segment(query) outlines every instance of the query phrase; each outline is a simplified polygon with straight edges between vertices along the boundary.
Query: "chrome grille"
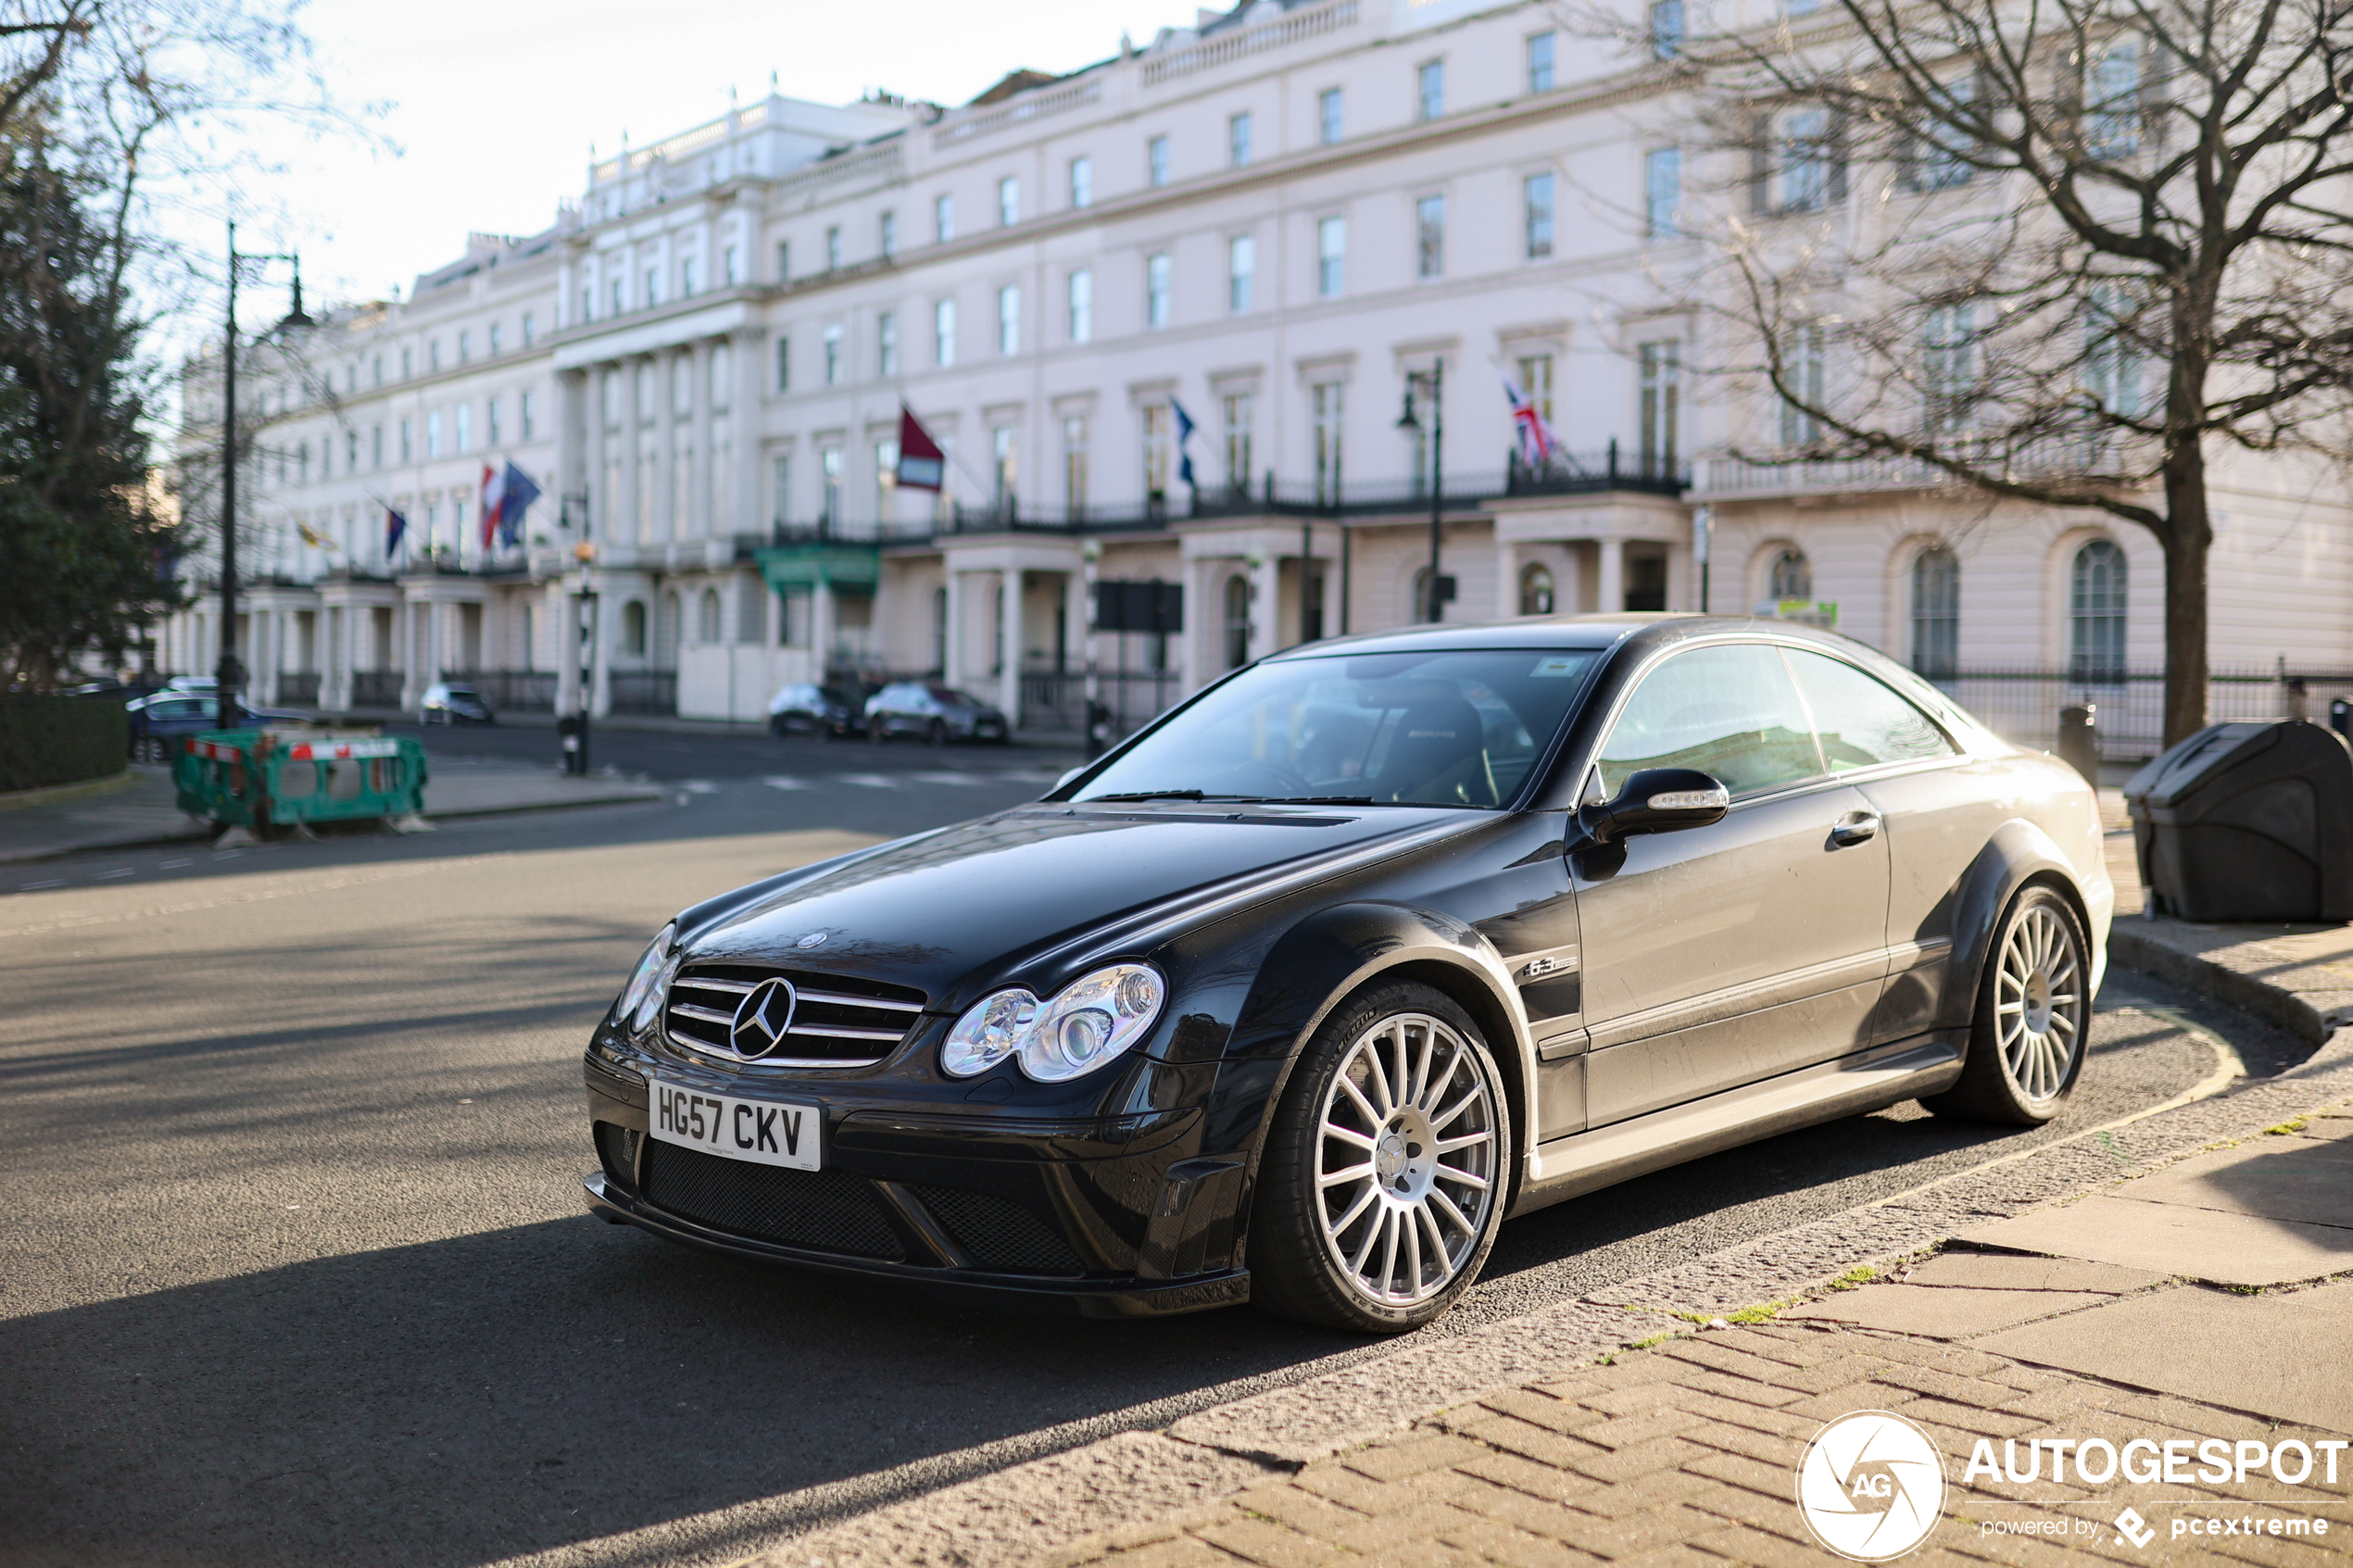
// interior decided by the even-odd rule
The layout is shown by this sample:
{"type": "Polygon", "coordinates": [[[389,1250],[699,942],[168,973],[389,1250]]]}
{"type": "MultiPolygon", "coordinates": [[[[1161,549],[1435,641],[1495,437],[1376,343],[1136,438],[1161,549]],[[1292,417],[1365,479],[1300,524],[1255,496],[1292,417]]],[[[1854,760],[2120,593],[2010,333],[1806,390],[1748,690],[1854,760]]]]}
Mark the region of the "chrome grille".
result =
{"type": "Polygon", "coordinates": [[[671,1044],[686,1051],[745,1062],[729,1040],[736,1010],[743,997],[768,978],[781,977],[791,985],[797,997],[791,1024],[777,1050],[749,1064],[782,1067],[853,1067],[870,1065],[886,1058],[917,1023],[925,1001],[923,992],[856,977],[749,965],[698,965],[683,970],[673,982],[665,1005],[664,1028],[671,1044]]]}

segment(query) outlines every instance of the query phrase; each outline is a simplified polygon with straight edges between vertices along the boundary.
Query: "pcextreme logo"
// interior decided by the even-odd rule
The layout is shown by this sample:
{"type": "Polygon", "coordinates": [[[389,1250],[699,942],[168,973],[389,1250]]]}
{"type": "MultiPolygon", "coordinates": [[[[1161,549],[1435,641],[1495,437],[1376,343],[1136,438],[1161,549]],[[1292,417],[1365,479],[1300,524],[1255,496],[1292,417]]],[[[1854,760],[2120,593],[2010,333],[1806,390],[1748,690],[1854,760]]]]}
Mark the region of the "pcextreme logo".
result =
{"type": "Polygon", "coordinates": [[[1899,1415],[1866,1410],[1827,1423],[1812,1438],[1798,1463],[1795,1501],[1809,1531],[1830,1551],[1855,1562],[1877,1562],[1901,1556],[1919,1545],[1937,1524],[1944,1507],[1945,1478],[1942,1455],[1922,1429],[1899,1415]]]}

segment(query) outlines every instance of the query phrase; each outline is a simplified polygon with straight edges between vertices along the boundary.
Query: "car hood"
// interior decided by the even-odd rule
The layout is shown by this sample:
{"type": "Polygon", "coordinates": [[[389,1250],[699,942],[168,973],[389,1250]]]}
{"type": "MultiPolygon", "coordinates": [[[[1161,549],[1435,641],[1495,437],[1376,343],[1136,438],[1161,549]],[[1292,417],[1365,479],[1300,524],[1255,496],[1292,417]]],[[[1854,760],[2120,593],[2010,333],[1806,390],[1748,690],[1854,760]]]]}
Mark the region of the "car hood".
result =
{"type": "Polygon", "coordinates": [[[1189,897],[1229,898],[1391,843],[1399,849],[1491,822],[1489,813],[1429,808],[1327,809],[1205,805],[1096,808],[1053,804],[1023,808],[884,847],[731,909],[723,907],[686,936],[687,961],[757,963],[859,976],[921,988],[934,1010],[957,1010],[1008,975],[1026,956],[1116,919],[1189,897]]]}

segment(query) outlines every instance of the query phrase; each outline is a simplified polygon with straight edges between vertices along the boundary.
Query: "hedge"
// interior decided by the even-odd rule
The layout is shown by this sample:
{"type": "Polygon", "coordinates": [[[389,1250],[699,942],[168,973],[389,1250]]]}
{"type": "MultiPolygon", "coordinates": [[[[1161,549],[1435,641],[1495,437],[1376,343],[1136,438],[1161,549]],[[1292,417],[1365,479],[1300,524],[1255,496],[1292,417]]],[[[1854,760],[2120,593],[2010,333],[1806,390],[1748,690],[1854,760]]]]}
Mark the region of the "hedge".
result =
{"type": "Polygon", "coordinates": [[[0,794],[112,776],[125,769],[129,745],[128,716],[122,700],[114,698],[51,696],[0,697],[0,794]]]}

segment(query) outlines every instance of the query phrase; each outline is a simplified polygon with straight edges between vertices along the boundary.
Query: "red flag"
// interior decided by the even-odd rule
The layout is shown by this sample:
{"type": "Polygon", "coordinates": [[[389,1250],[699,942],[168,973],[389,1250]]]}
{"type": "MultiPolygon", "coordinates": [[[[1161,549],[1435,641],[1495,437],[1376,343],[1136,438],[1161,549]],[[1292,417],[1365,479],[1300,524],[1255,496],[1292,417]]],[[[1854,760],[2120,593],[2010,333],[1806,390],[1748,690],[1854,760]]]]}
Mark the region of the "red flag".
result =
{"type": "Polygon", "coordinates": [[[945,453],[910,409],[902,403],[897,483],[901,488],[938,491],[943,487],[945,453]]]}

